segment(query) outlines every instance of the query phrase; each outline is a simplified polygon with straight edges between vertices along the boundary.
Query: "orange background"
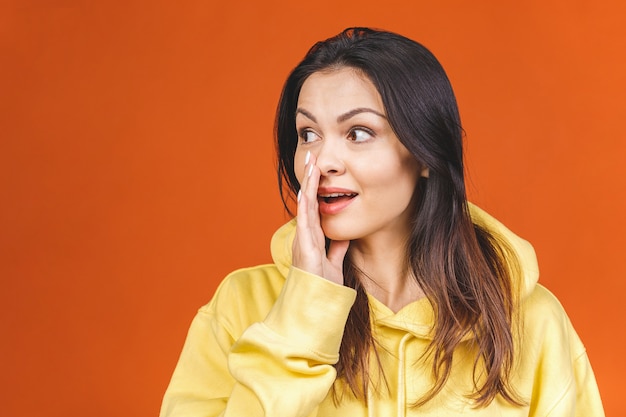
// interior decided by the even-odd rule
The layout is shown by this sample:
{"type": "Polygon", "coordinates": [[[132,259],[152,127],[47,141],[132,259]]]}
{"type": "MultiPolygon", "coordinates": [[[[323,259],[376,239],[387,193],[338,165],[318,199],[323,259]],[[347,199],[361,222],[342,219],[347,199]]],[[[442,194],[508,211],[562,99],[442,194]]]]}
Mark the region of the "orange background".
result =
{"type": "Polygon", "coordinates": [[[278,93],[287,74],[312,43],[351,25],[369,25],[399,32],[424,43],[440,58],[456,90],[467,135],[469,186],[472,199],[536,246],[542,272],[541,281],[559,296],[587,347],[609,415],[626,415],[622,389],[626,368],[623,358],[626,284],[625,239],[626,9],[622,0],[602,1],[374,1],[260,2],[48,1],[4,1],[0,11],[0,302],[1,414],[5,416],[155,416],[191,319],[226,273],[236,268],[269,261],[269,238],[285,218],[275,185],[272,127],[278,93]]]}

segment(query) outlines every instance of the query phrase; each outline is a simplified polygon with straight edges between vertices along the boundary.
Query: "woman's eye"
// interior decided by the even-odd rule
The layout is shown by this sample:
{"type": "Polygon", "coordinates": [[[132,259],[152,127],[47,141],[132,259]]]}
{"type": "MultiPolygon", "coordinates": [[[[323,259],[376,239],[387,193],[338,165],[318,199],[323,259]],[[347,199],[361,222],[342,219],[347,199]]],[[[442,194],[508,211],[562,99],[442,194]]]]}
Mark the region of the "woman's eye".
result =
{"type": "Polygon", "coordinates": [[[299,135],[303,143],[308,143],[316,141],[319,137],[318,135],[313,132],[309,130],[302,130],[299,135]]]}
{"type": "Polygon", "coordinates": [[[374,136],[370,131],[360,128],[356,128],[351,130],[348,134],[348,139],[352,141],[353,142],[364,142],[370,139],[374,136]]]}

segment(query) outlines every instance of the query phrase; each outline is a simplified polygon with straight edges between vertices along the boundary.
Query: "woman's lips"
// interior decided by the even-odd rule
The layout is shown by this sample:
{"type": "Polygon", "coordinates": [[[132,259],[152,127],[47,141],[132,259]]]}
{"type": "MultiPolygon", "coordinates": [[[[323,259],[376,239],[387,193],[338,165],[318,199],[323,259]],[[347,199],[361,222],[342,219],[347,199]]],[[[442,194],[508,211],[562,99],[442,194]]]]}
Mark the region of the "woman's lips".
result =
{"type": "Polygon", "coordinates": [[[358,194],[350,190],[324,187],[320,187],[318,191],[318,196],[319,210],[321,214],[329,215],[338,213],[351,204],[358,195],[358,194]]]}

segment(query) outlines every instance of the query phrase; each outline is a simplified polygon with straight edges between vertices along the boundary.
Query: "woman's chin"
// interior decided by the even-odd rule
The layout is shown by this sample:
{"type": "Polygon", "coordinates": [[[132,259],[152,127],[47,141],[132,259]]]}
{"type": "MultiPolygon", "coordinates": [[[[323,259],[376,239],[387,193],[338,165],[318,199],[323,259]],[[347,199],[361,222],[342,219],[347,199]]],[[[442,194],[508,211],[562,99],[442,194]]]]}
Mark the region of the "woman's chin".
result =
{"type": "Polygon", "coordinates": [[[322,222],[322,229],[325,236],[329,239],[333,241],[340,241],[353,240],[358,238],[358,236],[355,236],[354,231],[350,230],[344,227],[338,227],[335,225],[324,225],[322,222]]]}

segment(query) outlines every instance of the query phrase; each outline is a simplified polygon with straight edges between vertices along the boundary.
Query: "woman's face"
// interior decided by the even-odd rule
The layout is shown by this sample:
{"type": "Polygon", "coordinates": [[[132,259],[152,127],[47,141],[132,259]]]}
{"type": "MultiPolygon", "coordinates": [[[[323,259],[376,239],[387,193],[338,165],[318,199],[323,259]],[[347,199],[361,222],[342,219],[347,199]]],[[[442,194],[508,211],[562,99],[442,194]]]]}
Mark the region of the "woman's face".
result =
{"type": "Polygon", "coordinates": [[[304,82],[298,100],[296,115],[296,127],[299,139],[295,155],[295,169],[298,180],[302,183],[305,173],[305,156],[308,150],[316,157],[316,164],[321,172],[318,196],[321,226],[326,236],[334,240],[346,240],[367,239],[384,236],[396,239],[407,236],[412,209],[412,198],[419,176],[426,173],[395,135],[388,121],[381,97],[376,88],[368,78],[351,67],[313,73],[304,82]]]}

